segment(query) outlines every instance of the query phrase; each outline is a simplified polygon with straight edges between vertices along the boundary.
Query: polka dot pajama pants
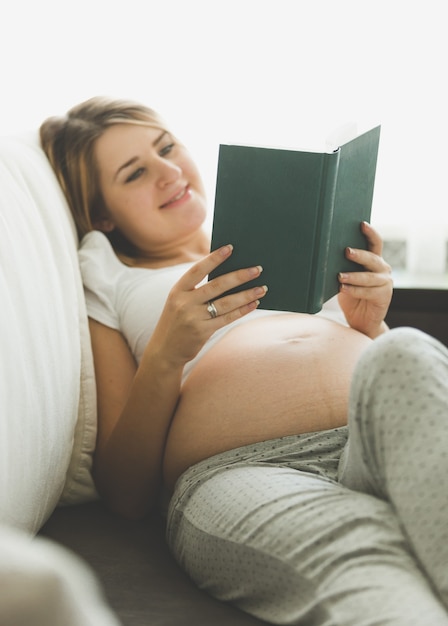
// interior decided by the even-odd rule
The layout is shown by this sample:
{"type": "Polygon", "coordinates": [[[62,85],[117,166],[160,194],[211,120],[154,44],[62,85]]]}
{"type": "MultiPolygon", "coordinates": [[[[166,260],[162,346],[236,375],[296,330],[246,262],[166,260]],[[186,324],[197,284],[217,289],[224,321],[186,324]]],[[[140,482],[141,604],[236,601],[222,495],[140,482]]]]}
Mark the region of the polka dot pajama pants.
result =
{"type": "Polygon", "coordinates": [[[351,393],[348,431],[344,428],[278,439],[219,454],[188,469],[179,480],[168,513],[167,538],[175,557],[198,585],[214,596],[272,624],[315,626],[448,626],[448,351],[440,343],[414,329],[395,329],[378,338],[363,355],[356,370],[351,393]]]}

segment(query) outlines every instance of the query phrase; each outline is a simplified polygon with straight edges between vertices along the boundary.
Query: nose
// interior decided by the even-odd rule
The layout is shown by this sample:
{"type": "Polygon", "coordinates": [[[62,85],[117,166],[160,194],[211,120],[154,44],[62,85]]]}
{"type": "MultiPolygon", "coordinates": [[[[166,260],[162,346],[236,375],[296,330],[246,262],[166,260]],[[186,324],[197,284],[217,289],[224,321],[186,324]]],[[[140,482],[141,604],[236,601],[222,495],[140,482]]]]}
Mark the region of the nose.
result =
{"type": "Polygon", "coordinates": [[[168,186],[177,181],[180,177],[182,173],[181,167],[172,161],[164,158],[160,157],[158,163],[158,172],[157,183],[159,187],[164,188],[168,186]]]}

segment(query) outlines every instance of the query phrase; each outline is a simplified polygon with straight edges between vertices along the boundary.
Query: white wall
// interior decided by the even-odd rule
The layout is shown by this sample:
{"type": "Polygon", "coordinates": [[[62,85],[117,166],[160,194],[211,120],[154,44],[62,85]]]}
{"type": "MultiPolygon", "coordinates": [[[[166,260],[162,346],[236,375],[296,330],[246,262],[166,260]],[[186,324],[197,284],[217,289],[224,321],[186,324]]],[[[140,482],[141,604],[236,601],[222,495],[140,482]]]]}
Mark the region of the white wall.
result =
{"type": "MultiPolygon", "coordinates": [[[[406,234],[435,250],[434,235],[443,243],[448,237],[448,216],[446,195],[448,128],[448,99],[446,87],[448,44],[446,35],[445,0],[181,0],[28,0],[3,3],[0,13],[1,101],[0,134],[37,126],[45,116],[64,113],[72,104],[98,93],[139,99],[159,110],[190,148],[201,166],[212,196],[218,143],[227,141],[263,143],[307,148],[321,143],[332,129],[348,121],[383,124],[374,205],[373,221],[388,238],[406,234]]],[[[433,271],[436,252],[429,254],[413,254],[413,264],[426,271],[433,271]]]]}

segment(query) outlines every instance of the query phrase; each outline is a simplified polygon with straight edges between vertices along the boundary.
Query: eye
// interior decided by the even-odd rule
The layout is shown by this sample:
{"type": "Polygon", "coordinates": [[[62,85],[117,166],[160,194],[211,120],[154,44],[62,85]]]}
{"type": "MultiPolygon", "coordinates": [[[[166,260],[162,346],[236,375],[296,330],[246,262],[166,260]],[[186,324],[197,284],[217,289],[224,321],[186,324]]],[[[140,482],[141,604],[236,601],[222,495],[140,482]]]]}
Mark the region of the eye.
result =
{"type": "Polygon", "coordinates": [[[136,180],[143,174],[144,170],[145,169],[140,167],[130,174],[131,175],[126,178],[126,183],[128,183],[136,180]]]}
{"type": "Polygon", "coordinates": [[[173,150],[173,149],[175,145],[173,141],[162,148],[161,149],[159,153],[161,157],[166,156],[173,150]]]}

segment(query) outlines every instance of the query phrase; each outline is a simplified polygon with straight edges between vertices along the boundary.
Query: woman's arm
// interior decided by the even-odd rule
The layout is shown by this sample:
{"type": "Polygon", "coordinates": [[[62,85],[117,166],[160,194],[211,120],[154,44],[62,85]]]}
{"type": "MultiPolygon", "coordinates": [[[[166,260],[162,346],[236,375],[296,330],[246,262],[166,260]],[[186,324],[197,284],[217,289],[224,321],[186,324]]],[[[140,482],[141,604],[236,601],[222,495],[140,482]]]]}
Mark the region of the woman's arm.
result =
{"type": "Polygon", "coordinates": [[[94,357],[97,392],[98,420],[98,432],[93,469],[94,480],[99,493],[110,508],[128,517],[137,518],[145,514],[151,503],[156,500],[160,488],[163,451],[169,427],[178,400],[183,367],[174,367],[148,345],[138,369],[127,343],[120,333],[90,319],[91,338],[94,357]]]}
{"type": "Polygon", "coordinates": [[[138,368],[123,335],[119,332],[94,321],[90,322],[91,338],[94,357],[98,404],[98,433],[94,464],[94,479],[100,495],[113,510],[128,517],[141,517],[156,503],[162,482],[162,463],[167,436],[180,394],[183,369],[186,363],[193,359],[212,334],[217,330],[255,309],[265,290],[254,288],[217,299],[224,292],[259,276],[262,268],[251,268],[229,273],[197,287],[210,272],[231,254],[231,246],[212,253],[192,267],[171,290],[158,324],[145,350],[138,368]],[[207,302],[214,299],[219,315],[213,319],[207,311],[207,302]]]}

